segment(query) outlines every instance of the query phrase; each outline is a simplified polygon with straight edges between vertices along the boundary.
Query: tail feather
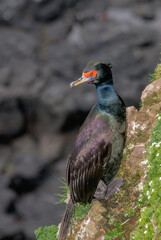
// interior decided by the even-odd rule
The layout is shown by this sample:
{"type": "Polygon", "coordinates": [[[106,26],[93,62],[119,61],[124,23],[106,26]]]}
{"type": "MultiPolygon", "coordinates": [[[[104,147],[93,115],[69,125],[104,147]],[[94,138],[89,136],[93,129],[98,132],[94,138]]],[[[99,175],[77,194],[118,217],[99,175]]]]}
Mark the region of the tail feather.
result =
{"type": "Polygon", "coordinates": [[[67,205],[64,215],[62,219],[60,228],[58,236],[58,240],[66,240],[67,238],[68,231],[71,223],[72,218],[74,214],[74,204],[72,200],[73,199],[70,199],[67,205]]]}

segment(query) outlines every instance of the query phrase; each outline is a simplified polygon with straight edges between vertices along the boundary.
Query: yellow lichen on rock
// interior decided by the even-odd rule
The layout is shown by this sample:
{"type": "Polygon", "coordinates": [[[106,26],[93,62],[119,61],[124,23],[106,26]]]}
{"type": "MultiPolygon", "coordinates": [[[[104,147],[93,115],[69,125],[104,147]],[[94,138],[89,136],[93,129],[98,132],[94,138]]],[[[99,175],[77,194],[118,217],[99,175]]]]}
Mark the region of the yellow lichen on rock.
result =
{"type": "Polygon", "coordinates": [[[100,223],[103,218],[103,215],[102,214],[106,213],[106,208],[102,206],[101,202],[97,201],[95,201],[92,206],[90,210],[89,215],[91,219],[92,220],[97,222],[100,223]]]}

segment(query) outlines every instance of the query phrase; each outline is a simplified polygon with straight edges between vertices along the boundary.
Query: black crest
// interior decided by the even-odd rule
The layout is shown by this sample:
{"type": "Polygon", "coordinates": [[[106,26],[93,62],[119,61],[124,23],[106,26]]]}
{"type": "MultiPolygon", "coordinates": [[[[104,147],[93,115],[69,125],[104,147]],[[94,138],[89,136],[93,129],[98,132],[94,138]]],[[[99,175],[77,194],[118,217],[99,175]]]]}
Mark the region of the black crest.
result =
{"type": "MultiPolygon", "coordinates": [[[[91,60],[93,61],[89,61],[87,64],[87,68],[91,68],[97,65],[101,64],[102,63],[98,60],[91,60]]],[[[111,69],[112,69],[112,64],[110,63],[103,63],[106,65],[111,69]]]]}

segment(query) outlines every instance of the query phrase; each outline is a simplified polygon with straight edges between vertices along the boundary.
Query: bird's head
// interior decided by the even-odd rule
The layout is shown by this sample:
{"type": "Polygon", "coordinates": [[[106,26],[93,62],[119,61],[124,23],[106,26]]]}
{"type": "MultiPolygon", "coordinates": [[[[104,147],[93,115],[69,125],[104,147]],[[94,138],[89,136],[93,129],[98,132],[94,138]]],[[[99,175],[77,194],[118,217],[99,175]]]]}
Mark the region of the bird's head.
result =
{"type": "Polygon", "coordinates": [[[110,63],[108,64],[102,63],[96,62],[98,63],[90,63],[92,62],[88,63],[87,67],[83,70],[82,77],[75,81],[70,84],[70,87],[73,87],[85,82],[90,83],[97,85],[104,83],[112,83],[112,73],[111,69],[112,67],[110,63]]]}

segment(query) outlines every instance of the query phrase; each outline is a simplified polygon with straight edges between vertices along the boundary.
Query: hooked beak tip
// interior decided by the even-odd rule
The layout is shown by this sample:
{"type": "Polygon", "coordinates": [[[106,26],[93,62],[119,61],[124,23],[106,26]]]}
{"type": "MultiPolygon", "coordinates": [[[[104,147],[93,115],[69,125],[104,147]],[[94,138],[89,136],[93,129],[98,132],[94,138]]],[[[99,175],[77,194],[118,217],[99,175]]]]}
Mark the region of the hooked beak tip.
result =
{"type": "Polygon", "coordinates": [[[82,77],[77,80],[70,83],[70,87],[73,88],[75,86],[79,85],[81,83],[82,77]]]}
{"type": "Polygon", "coordinates": [[[78,85],[86,82],[92,81],[95,79],[92,77],[93,78],[89,77],[82,77],[77,80],[71,83],[70,82],[70,86],[71,88],[78,85]]]}
{"type": "Polygon", "coordinates": [[[70,83],[70,88],[73,88],[74,87],[74,83],[72,83],[74,82],[70,83]]]}

